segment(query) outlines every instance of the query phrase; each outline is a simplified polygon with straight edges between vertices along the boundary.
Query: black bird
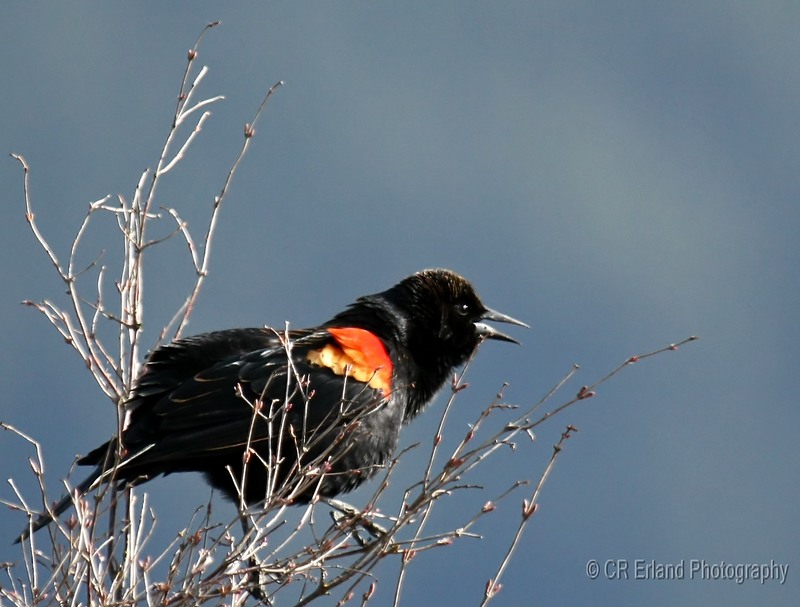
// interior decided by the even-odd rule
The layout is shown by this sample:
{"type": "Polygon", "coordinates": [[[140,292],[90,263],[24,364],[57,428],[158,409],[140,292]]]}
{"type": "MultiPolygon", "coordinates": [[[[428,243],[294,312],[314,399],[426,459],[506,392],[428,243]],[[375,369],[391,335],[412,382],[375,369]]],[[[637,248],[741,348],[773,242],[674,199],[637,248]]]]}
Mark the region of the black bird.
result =
{"type": "MultiPolygon", "coordinates": [[[[394,452],[401,427],[420,412],[456,368],[466,362],[483,339],[517,341],[481,321],[490,320],[527,326],[518,320],[485,307],[468,281],[449,270],[437,269],[418,272],[383,292],[362,297],[327,322],[315,328],[287,331],[259,328],[224,330],[181,339],[152,351],[126,403],[127,424],[123,432],[77,461],[96,468],[73,492],[80,496],[104,483],[136,484],[165,473],[201,471],[211,485],[242,507],[277,498],[289,503],[306,503],[317,497],[332,497],[353,489],[383,466],[394,452]]],[[[37,517],[19,539],[45,526],[73,503],[68,494],[50,512],[37,517]]]]}

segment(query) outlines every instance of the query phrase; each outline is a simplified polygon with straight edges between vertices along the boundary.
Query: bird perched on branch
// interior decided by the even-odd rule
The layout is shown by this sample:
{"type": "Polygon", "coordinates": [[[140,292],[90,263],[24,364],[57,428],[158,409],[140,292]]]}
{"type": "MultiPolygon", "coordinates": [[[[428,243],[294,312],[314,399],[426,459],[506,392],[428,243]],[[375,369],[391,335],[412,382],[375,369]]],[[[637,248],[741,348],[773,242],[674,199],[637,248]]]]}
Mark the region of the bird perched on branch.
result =
{"type": "MultiPolygon", "coordinates": [[[[77,462],[95,469],[72,493],[79,496],[106,483],[137,484],[162,474],[193,471],[202,472],[210,484],[243,508],[269,499],[302,504],[318,497],[332,497],[355,488],[387,462],[395,450],[401,427],[417,415],[441,388],[455,368],[466,362],[483,339],[517,341],[483,322],[488,320],[527,326],[523,322],[485,307],[469,282],[451,271],[439,269],[418,272],[383,292],[359,298],[346,309],[318,327],[287,331],[259,328],[224,330],[181,339],[153,350],[125,405],[129,422],[120,435],[103,444],[77,462]]],[[[31,523],[19,539],[47,525],[74,502],[70,494],[31,523]]]]}

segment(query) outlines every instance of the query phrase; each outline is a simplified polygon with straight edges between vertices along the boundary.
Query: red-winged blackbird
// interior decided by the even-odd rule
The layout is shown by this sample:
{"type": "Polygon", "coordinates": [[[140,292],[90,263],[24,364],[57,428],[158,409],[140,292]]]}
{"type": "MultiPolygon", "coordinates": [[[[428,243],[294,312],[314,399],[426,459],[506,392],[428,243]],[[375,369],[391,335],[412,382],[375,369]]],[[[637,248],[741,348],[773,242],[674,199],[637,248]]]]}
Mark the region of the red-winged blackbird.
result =
{"type": "MultiPolygon", "coordinates": [[[[128,424],[121,434],[79,459],[78,464],[96,466],[94,472],[72,492],[81,495],[105,482],[136,483],[174,472],[197,471],[204,473],[209,483],[235,502],[249,505],[275,498],[302,504],[317,496],[331,497],[356,487],[389,460],[396,446],[400,429],[429,402],[455,368],[465,363],[483,339],[515,340],[480,321],[491,320],[526,326],[521,322],[484,306],[469,282],[451,271],[438,269],[416,273],[384,292],[362,297],[320,327],[285,332],[267,328],[231,329],[181,339],[152,351],[127,403],[128,424]]],[[[43,513],[20,538],[50,523],[52,516],[43,513]]],[[[57,516],[73,503],[68,495],[51,509],[57,516]]]]}

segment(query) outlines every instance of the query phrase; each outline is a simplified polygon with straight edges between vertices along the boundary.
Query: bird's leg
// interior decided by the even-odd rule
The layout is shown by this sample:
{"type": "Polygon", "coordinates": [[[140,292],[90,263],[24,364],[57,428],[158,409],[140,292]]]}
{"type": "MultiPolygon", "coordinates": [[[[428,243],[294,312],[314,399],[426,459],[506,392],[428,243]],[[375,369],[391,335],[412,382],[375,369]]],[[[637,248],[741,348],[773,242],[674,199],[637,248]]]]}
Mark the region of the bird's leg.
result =
{"type": "Polygon", "coordinates": [[[239,518],[243,533],[243,539],[246,538],[252,528],[250,524],[249,518],[244,511],[240,511],[239,518]]]}
{"type": "Polygon", "coordinates": [[[362,528],[366,531],[375,539],[381,539],[387,535],[388,530],[366,517],[362,511],[343,501],[332,498],[321,498],[322,501],[332,508],[331,515],[332,520],[338,525],[348,524],[353,526],[352,535],[363,548],[367,546],[368,542],[361,537],[358,532],[358,527],[362,528]]]}
{"type": "MultiPolygon", "coordinates": [[[[262,589],[260,574],[260,563],[254,551],[247,559],[249,572],[248,575],[248,586],[247,590],[250,595],[257,600],[263,603],[267,603],[267,598],[262,589]]],[[[243,533],[242,542],[249,541],[249,537],[254,528],[250,521],[250,518],[245,510],[239,510],[239,519],[243,533]]]]}

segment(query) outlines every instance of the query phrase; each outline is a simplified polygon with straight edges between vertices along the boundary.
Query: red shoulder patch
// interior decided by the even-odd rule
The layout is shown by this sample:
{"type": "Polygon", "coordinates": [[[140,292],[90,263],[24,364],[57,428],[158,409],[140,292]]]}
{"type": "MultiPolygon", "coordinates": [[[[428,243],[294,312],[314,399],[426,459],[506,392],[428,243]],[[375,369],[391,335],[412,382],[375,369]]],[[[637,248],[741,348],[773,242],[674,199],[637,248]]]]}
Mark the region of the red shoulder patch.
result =
{"type": "Polygon", "coordinates": [[[382,341],[374,334],[364,329],[349,327],[336,327],[327,329],[341,350],[340,355],[330,351],[331,346],[327,346],[320,351],[310,353],[309,360],[313,363],[330,368],[337,374],[346,374],[360,381],[367,383],[372,387],[383,391],[384,395],[388,397],[391,391],[391,382],[393,367],[391,359],[382,341]]]}
{"type": "Polygon", "coordinates": [[[329,328],[328,331],[340,345],[346,355],[353,359],[356,364],[374,369],[386,369],[391,375],[392,367],[392,362],[382,341],[374,334],[364,329],[348,327],[346,328],[329,328]]]}

